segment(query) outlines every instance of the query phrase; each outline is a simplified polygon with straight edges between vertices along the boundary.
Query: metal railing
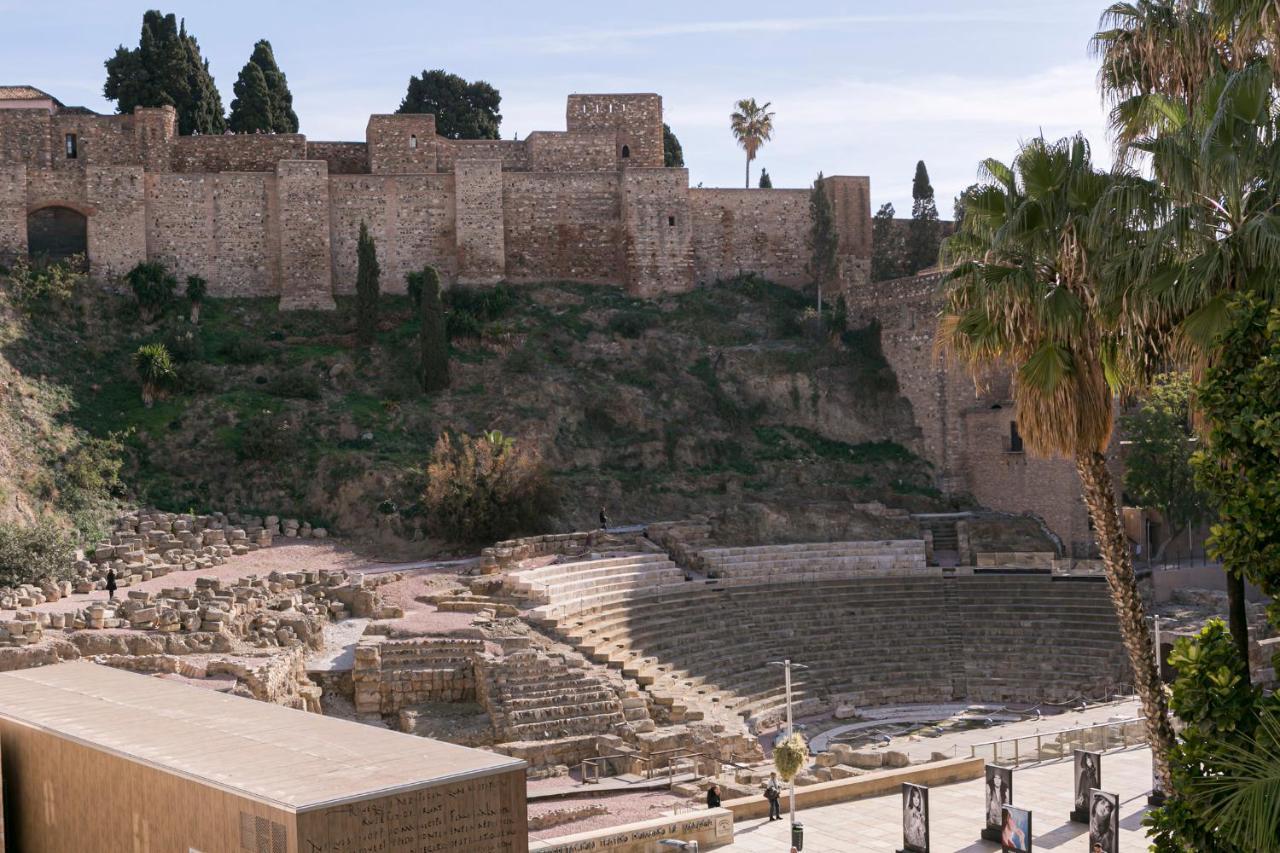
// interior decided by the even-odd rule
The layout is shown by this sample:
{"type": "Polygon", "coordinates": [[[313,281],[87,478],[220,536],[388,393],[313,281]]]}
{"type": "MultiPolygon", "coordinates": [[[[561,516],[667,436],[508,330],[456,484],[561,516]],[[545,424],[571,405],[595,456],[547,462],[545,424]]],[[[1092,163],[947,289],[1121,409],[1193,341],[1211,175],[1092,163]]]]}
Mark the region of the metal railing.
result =
{"type": "Polygon", "coordinates": [[[598,784],[603,775],[618,775],[611,762],[615,760],[621,760],[637,762],[643,765],[647,776],[652,779],[652,767],[649,758],[635,753],[617,753],[585,759],[581,763],[581,776],[583,784],[598,784]]]}
{"type": "Polygon", "coordinates": [[[970,745],[970,757],[981,757],[989,763],[1005,766],[1014,766],[1069,757],[1075,748],[1103,752],[1114,749],[1123,749],[1148,743],[1145,720],[1141,716],[1069,729],[980,743],[970,745]]]}

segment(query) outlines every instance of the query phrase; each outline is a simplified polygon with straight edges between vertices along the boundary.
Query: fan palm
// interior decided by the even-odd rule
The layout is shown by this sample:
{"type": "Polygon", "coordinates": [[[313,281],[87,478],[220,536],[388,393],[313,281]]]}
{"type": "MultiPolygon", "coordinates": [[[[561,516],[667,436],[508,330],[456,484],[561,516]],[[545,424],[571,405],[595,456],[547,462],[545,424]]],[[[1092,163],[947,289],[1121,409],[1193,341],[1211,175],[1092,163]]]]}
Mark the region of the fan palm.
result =
{"type": "Polygon", "coordinates": [[[947,259],[956,264],[945,280],[945,302],[939,336],[940,346],[979,375],[994,366],[1012,367],[1016,420],[1029,451],[1045,455],[1067,455],[1074,460],[1106,570],[1111,596],[1145,716],[1157,776],[1168,789],[1168,755],[1174,740],[1127,541],[1121,527],[1114,484],[1104,456],[1112,435],[1116,392],[1142,379],[1144,358],[1134,345],[1123,306],[1099,278],[1097,210],[1117,179],[1092,167],[1088,143],[1080,136],[1049,143],[1039,138],[1024,144],[1011,166],[991,159],[983,163],[983,184],[970,195],[962,230],[946,244],[947,259]]]}
{"type": "Polygon", "coordinates": [[[1261,712],[1255,733],[1244,745],[1227,741],[1218,744],[1213,763],[1215,772],[1197,780],[1190,795],[1208,817],[1218,836],[1239,849],[1268,853],[1280,852],[1280,712],[1272,709],[1261,712]]]}
{"type": "Polygon", "coordinates": [[[735,111],[731,115],[731,129],[739,145],[746,151],[746,188],[750,188],[750,166],[762,145],[771,139],[773,128],[772,121],[775,113],[769,111],[771,101],[758,106],[754,98],[738,100],[735,111]]]}
{"type": "MultiPolygon", "coordinates": [[[[1112,247],[1105,273],[1123,287],[1135,333],[1146,341],[1152,359],[1171,356],[1192,368],[1197,377],[1215,358],[1215,349],[1230,321],[1228,307],[1234,294],[1249,291],[1274,304],[1280,296],[1280,218],[1275,211],[1280,200],[1280,132],[1272,115],[1275,106],[1274,75],[1268,64],[1258,60],[1238,71],[1218,74],[1200,82],[1198,99],[1189,106],[1170,102],[1167,125],[1157,134],[1132,140],[1129,148],[1150,158],[1151,180],[1132,178],[1116,188],[1112,210],[1135,226],[1134,230],[1108,229],[1110,235],[1122,235],[1122,242],[1112,247]]],[[[1228,566],[1231,627],[1242,661],[1248,660],[1243,576],[1228,566]]]]}

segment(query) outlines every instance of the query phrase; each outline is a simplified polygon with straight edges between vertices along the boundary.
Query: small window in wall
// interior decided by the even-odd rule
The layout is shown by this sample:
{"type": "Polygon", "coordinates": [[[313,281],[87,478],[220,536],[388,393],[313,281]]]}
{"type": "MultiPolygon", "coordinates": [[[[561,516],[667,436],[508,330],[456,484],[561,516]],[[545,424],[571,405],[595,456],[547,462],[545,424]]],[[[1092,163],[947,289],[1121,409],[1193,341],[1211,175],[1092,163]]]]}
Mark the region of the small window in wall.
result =
{"type": "Polygon", "coordinates": [[[675,216],[668,216],[667,218],[669,227],[675,227],[676,223],[676,219],[675,216]]]}
{"type": "Polygon", "coordinates": [[[76,159],[78,154],[77,143],[77,138],[75,134],[69,133],[65,135],[65,147],[67,159],[76,159]]]}
{"type": "Polygon", "coordinates": [[[621,156],[624,160],[630,157],[630,151],[628,145],[622,145],[621,156]]]}
{"type": "Polygon", "coordinates": [[[409,149],[415,149],[418,147],[418,143],[416,135],[411,135],[409,139],[409,149]]]}
{"type": "Polygon", "coordinates": [[[1018,430],[1016,421],[1010,421],[1009,446],[1009,452],[1014,453],[1023,453],[1023,441],[1018,430]]]}

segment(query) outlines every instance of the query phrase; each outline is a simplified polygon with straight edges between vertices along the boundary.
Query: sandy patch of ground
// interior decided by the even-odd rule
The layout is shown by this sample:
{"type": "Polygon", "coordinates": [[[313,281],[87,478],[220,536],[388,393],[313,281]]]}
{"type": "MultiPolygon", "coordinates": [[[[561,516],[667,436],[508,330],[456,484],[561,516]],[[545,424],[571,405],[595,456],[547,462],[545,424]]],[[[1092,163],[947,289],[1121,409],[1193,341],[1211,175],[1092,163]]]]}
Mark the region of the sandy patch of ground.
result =
{"type": "MultiPolygon", "coordinates": [[[[593,816],[529,834],[530,839],[546,839],[661,817],[679,806],[682,811],[691,809],[688,800],[665,791],[657,792],[645,792],[625,793],[595,798],[578,797],[564,800],[529,802],[528,813],[530,817],[561,809],[566,809],[574,806],[598,803],[605,805],[610,811],[606,814],[593,816]]],[[[552,780],[529,781],[529,789],[533,790],[541,781],[563,786],[563,780],[552,780]]]]}

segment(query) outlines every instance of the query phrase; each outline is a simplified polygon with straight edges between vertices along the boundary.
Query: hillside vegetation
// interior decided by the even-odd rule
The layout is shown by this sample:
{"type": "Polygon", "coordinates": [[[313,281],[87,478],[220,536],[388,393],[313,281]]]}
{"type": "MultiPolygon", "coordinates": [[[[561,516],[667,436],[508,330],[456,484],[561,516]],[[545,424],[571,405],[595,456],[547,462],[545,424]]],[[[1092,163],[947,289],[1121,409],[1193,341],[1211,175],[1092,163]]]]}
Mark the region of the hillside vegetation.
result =
{"type": "Polygon", "coordinates": [[[881,356],[876,328],[846,330],[839,315],[820,332],[802,295],[751,276],[656,300],[634,300],[617,288],[563,283],[451,291],[448,295],[452,385],[445,391],[424,396],[417,382],[419,321],[408,297],[382,296],[375,344],[357,348],[353,299],[339,299],[338,312],[277,312],[275,299],[207,300],[195,326],[179,298],[156,321],[144,324],[132,297],[79,284],[71,297],[15,307],[10,284],[0,296],[0,373],[6,388],[0,410],[0,484],[8,513],[31,517],[49,505],[70,513],[76,503],[59,490],[77,453],[82,467],[106,464],[92,500],[108,500],[113,493],[170,510],[232,509],[298,515],[346,534],[423,539],[422,497],[429,455],[443,432],[473,435],[494,429],[539,454],[560,497],[550,527],[590,525],[603,505],[615,523],[671,518],[746,501],[881,500],[892,505],[940,509],[928,464],[910,452],[916,438],[910,410],[881,356]],[[176,377],[150,408],[144,404],[133,354],[149,343],[163,343],[172,355],[176,377]],[[123,461],[122,486],[110,484],[113,452],[123,461]]]}

